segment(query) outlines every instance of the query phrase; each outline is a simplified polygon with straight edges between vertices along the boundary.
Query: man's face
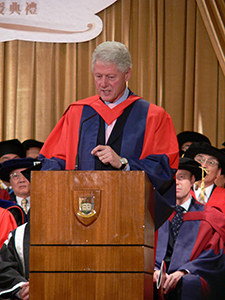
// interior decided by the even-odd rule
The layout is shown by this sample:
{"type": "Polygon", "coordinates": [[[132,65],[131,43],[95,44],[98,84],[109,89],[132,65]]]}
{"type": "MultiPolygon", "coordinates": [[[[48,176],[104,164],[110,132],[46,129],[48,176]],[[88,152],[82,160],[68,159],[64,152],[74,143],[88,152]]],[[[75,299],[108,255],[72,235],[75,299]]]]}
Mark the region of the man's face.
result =
{"type": "Polygon", "coordinates": [[[184,170],[178,169],[177,173],[176,174],[176,198],[177,204],[181,205],[183,203],[188,200],[190,191],[195,180],[195,178],[188,170],[184,170]]]}
{"type": "Polygon", "coordinates": [[[118,70],[116,65],[113,63],[103,63],[97,60],[93,69],[93,73],[97,92],[103,101],[107,101],[112,103],[117,101],[123,94],[125,90],[126,84],[126,83],[129,79],[131,74],[131,70],[129,69],[126,73],[122,73],[118,70]]]}
{"type": "Polygon", "coordinates": [[[189,148],[192,143],[193,142],[186,142],[181,146],[181,150],[185,152],[186,152],[188,148],[189,148]]]}
{"type": "Polygon", "coordinates": [[[27,150],[26,151],[26,157],[37,159],[40,151],[40,148],[36,147],[32,147],[27,150]]]}
{"type": "Polygon", "coordinates": [[[1,157],[0,158],[0,163],[4,162],[5,161],[13,159],[16,159],[21,158],[16,154],[6,154],[1,157]]]}
{"type": "Polygon", "coordinates": [[[194,159],[201,164],[202,167],[205,168],[208,173],[208,175],[207,173],[204,180],[205,184],[205,187],[207,187],[214,183],[215,180],[219,177],[221,173],[221,169],[218,165],[219,163],[218,159],[212,156],[205,154],[200,154],[197,154],[194,159]]]}
{"type": "Polygon", "coordinates": [[[10,175],[10,183],[14,192],[15,195],[24,198],[30,196],[30,182],[22,175],[21,171],[25,170],[25,168],[20,168],[22,169],[17,169],[12,171],[10,175]]]}

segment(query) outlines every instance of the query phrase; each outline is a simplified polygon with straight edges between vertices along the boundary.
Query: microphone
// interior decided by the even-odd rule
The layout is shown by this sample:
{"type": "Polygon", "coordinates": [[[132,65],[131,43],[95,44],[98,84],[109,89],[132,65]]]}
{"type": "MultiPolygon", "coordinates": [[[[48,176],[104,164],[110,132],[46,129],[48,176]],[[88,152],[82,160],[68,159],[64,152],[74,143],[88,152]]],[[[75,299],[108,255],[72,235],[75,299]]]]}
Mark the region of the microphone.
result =
{"type": "Polygon", "coordinates": [[[97,115],[97,113],[89,117],[82,121],[80,125],[79,136],[77,150],[75,165],[75,170],[78,170],[79,166],[79,152],[78,154],[79,150],[80,140],[82,129],[84,123],[92,118],[97,115]]]}

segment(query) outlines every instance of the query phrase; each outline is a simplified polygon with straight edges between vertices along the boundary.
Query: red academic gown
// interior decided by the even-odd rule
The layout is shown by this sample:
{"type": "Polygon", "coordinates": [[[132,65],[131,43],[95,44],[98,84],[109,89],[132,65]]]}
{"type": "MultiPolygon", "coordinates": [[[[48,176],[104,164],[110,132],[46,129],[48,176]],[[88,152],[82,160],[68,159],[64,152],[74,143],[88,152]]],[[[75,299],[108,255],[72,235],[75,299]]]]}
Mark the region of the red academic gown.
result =
{"type": "Polygon", "coordinates": [[[0,199],[8,200],[12,199],[11,198],[7,190],[0,188],[0,199]]]}
{"type": "MultiPolygon", "coordinates": [[[[213,300],[222,299],[220,295],[224,296],[225,290],[224,286],[225,274],[225,218],[224,214],[215,208],[209,207],[196,202],[192,204],[189,212],[183,214],[183,222],[178,233],[176,241],[174,245],[170,263],[167,273],[170,274],[178,270],[189,270],[190,274],[183,276],[182,299],[209,299],[211,293],[211,295],[213,300]]],[[[174,212],[169,219],[159,228],[155,268],[159,269],[162,261],[165,257],[167,249],[170,234],[169,223],[173,217],[174,212]]]]}
{"type": "Polygon", "coordinates": [[[17,224],[12,214],[7,210],[0,207],[0,229],[1,227],[0,236],[0,248],[1,248],[4,242],[8,237],[8,234],[13,230],[16,228],[17,228],[17,224]]]}
{"type": "MultiPolygon", "coordinates": [[[[79,158],[79,170],[95,170],[95,156],[91,154],[91,150],[98,145],[98,137],[100,125],[100,116],[108,125],[117,118],[117,123],[119,118],[127,108],[132,106],[126,121],[121,130],[122,138],[121,146],[117,154],[128,159],[131,170],[144,170],[148,176],[151,182],[159,194],[159,198],[167,192],[168,207],[171,206],[175,207],[175,189],[170,189],[172,181],[179,163],[179,152],[176,134],[172,120],[168,113],[162,108],[146,101],[137,96],[132,94],[124,101],[111,109],[100,99],[98,95],[72,103],[68,108],[47,139],[41,150],[39,158],[42,160],[42,170],[55,169],[57,162],[64,162],[66,171],[75,169],[75,164],[78,148],[79,158]],[[45,168],[46,164],[50,159],[50,167],[45,168]],[[53,165],[51,168],[51,161],[53,165]]],[[[115,125],[107,145],[111,146],[111,137],[114,133],[115,125]]],[[[165,217],[168,218],[167,212],[165,217]]],[[[156,212],[158,211],[156,206],[156,212]]]]}
{"type": "MultiPolygon", "coordinates": [[[[207,203],[205,204],[208,206],[219,208],[224,214],[225,212],[225,189],[220,187],[216,186],[213,190],[209,198],[207,203]]],[[[193,190],[191,190],[191,194],[195,199],[196,200],[195,194],[193,190]]]]}
{"type": "MultiPolygon", "coordinates": [[[[85,106],[89,106],[94,109],[91,111],[100,115],[108,125],[109,124],[116,119],[123,113],[124,109],[134,102],[140,99],[138,96],[132,95],[122,103],[111,109],[100,100],[98,95],[72,103],[68,108],[47,139],[40,153],[47,158],[55,157],[63,160],[67,163],[65,169],[69,170],[74,169],[78,143],[80,124],[83,110],[85,106]]],[[[142,151],[139,159],[142,159],[149,155],[166,154],[169,159],[170,168],[177,168],[179,162],[178,147],[177,140],[173,124],[171,118],[164,110],[164,109],[153,104],[148,103],[147,114],[143,124],[145,128],[144,139],[142,147],[142,151]]],[[[134,127],[140,124],[133,124],[134,127]]]]}

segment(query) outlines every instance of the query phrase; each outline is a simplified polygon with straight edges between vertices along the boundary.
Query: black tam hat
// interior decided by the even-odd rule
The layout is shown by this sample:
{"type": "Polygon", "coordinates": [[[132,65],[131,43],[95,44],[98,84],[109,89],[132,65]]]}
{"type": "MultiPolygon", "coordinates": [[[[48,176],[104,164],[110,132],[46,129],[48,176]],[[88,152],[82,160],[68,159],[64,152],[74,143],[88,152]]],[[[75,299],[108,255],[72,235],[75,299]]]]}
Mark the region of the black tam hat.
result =
{"type": "Polygon", "coordinates": [[[21,142],[17,139],[10,139],[12,140],[8,140],[0,142],[0,157],[7,154],[15,154],[22,158],[24,154],[23,146],[21,142]]]}
{"type": "MultiPolygon", "coordinates": [[[[10,180],[10,173],[15,170],[17,169],[31,169],[40,170],[41,166],[41,162],[35,159],[31,158],[21,158],[17,159],[11,159],[4,162],[0,164],[0,179],[2,179],[4,181],[9,182],[10,180]]],[[[22,171],[24,172],[26,170],[22,171]]]]}
{"type": "Polygon", "coordinates": [[[178,169],[187,170],[191,172],[195,177],[195,181],[201,180],[202,176],[202,173],[201,164],[200,164],[193,159],[187,157],[183,157],[179,159],[179,165],[178,169]]]}

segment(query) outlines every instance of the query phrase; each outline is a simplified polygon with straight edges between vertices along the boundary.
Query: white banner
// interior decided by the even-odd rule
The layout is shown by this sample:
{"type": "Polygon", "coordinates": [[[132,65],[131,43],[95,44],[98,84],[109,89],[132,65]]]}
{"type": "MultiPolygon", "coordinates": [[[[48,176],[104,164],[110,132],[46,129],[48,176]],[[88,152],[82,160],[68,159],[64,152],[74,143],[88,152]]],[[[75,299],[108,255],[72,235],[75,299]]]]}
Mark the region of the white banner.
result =
{"type": "Polygon", "coordinates": [[[33,1],[25,0],[20,0],[16,1],[10,0],[2,1],[0,0],[0,41],[19,40],[46,42],[55,42],[62,43],[87,41],[93,39],[101,33],[103,26],[102,20],[95,15],[118,0],[37,0],[33,1]]]}

